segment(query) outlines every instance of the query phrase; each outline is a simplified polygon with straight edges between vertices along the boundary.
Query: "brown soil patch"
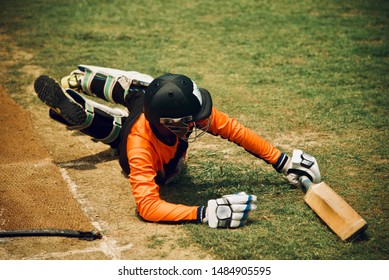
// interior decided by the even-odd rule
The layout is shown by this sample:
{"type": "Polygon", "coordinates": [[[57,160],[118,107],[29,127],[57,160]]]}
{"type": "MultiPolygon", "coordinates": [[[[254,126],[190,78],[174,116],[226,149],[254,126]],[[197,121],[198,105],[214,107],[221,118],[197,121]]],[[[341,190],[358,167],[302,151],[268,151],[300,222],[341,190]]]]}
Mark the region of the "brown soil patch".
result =
{"type": "Polygon", "coordinates": [[[85,231],[95,230],[84,215],[79,206],[72,196],[58,169],[51,161],[48,153],[42,144],[40,139],[33,130],[29,114],[13,101],[13,100],[0,85],[0,120],[1,124],[0,131],[0,171],[1,175],[0,186],[1,195],[0,204],[0,230],[53,229],[69,229],[85,231]]]}

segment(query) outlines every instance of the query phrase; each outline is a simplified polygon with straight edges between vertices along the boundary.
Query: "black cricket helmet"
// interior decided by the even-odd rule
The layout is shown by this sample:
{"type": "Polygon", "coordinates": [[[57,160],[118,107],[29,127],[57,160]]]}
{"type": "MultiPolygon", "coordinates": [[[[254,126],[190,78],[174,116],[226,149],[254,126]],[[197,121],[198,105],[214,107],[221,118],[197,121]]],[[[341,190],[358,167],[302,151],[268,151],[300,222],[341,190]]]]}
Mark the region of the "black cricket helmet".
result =
{"type": "MultiPolygon", "coordinates": [[[[179,137],[186,140],[196,127],[205,132],[209,126],[210,122],[210,117],[212,110],[212,100],[210,94],[206,89],[198,88],[194,81],[184,75],[176,74],[165,74],[153,80],[148,87],[144,95],[144,111],[146,119],[151,123],[155,125],[161,123],[163,124],[179,137]]],[[[200,136],[196,131],[195,138],[200,136]]]]}

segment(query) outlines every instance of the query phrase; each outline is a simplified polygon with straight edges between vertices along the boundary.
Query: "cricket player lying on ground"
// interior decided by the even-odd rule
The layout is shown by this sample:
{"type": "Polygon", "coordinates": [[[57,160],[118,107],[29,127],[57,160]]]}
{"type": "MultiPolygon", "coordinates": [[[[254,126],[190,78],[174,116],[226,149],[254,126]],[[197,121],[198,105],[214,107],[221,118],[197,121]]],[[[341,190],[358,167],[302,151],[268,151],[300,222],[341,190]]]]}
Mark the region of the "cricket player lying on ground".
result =
{"type": "Polygon", "coordinates": [[[298,150],[294,150],[291,158],[234,119],[216,109],[212,104],[210,93],[206,89],[200,88],[189,77],[178,74],[167,74],[154,79],[148,75],[133,71],[124,71],[115,69],[84,65],[79,65],[77,70],[62,79],[60,83],[47,76],[39,76],[33,85],[38,96],[49,108],[49,117],[65,125],[71,130],[78,130],[111,146],[113,150],[118,152],[120,165],[129,178],[139,215],[146,221],[157,222],[181,222],[188,221],[206,223],[213,228],[236,228],[244,225],[250,211],[255,209],[256,195],[242,193],[226,195],[220,198],[209,200],[206,206],[190,206],[170,203],[161,199],[159,193],[159,186],[167,183],[182,170],[189,143],[206,133],[226,139],[242,147],[251,154],[273,166],[276,171],[284,175],[288,182],[295,187],[300,187],[299,177],[304,175],[316,183],[320,182],[320,172],[315,158],[298,150]],[[98,97],[114,103],[123,105],[127,109],[109,107],[87,98],[86,95],[98,97]]]}

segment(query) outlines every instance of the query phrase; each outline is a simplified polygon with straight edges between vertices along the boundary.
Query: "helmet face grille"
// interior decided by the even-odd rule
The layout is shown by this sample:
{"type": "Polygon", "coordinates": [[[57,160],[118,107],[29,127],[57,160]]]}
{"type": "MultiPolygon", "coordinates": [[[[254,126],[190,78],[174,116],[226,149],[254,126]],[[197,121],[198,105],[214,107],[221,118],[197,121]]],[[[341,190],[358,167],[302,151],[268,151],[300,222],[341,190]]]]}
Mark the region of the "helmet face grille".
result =
{"type": "Polygon", "coordinates": [[[207,119],[196,122],[194,122],[191,116],[180,118],[160,118],[160,122],[173,133],[178,137],[188,142],[192,142],[204,134],[208,129],[211,123],[211,117],[208,117],[207,119]]]}

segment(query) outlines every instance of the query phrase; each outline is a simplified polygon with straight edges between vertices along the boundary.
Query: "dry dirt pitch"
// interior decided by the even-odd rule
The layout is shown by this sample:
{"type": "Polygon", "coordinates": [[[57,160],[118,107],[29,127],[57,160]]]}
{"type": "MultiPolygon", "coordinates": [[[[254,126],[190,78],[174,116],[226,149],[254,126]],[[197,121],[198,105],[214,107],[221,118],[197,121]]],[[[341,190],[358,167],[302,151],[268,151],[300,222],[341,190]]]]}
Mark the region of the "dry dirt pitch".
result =
{"type": "MultiPolygon", "coordinates": [[[[20,92],[9,94],[3,85],[0,90],[8,96],[18,96],[18,100],[22,100],[27,110],[18,105],[6,107],[14,112],[21,110],[27,112],[26,116],[30,117],[33,130],[41,140],[49,155],[49,160],[55,164],[62,174],[62,178],[68,184],[74,198],[79,204],[93,225],[102,232],[104,238],[93,241],[87,241],[63,237],[32,237],[0,238],[0,259],[7,260],[54,259],[62,260],[71,259],[93,260],[98,259],[122,259],[131,260],[154,259],[208,259],[212,258],[199,248],[191,246],[180,246],[180,239],[185,241],[185,232],[180,225],[164,225],[144,222],[138,219],[135,214],[135,205],[128,180],[121,174],[121,170],[117,160],[111,157],[110,151],[106,145],[92,142],[88,136],[66,130],[65,127],[49,119],[47,107],[37,101],[33,88],[33,82],[40,74],[44,74],[46,70],[30,64],[32,55],[14,46],[11,53],[4,54],[5,50],[1,50],[2,54],[10,60],[1,61],[0,76],[6,75],[9,67],[16,61],[25,65],[22,69],[24,78],[29,81],[29,85],[20,92]]],[[[46,173],[42,177],[41,184],[47,183],[50,173],[46,173]]],[[[12,46],[11,40],[2,34],[2,40],[8,40],[8,47],[12,46]]],[[[13,128],[17,130],[17,122],[13,128]]]]}

